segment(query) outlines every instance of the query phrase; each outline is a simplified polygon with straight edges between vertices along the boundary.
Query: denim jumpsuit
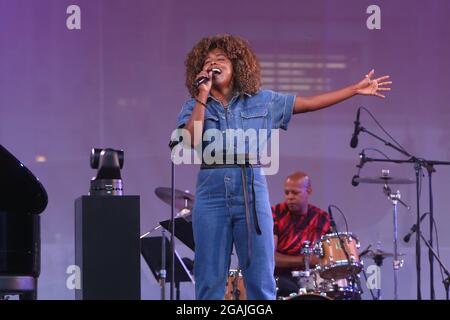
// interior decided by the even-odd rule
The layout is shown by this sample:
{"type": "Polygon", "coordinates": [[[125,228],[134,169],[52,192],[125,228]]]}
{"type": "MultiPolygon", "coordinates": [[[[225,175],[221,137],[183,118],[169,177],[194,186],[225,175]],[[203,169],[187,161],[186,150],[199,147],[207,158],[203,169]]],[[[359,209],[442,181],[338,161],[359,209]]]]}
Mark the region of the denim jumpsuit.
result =
{"type": "MultiPolygon", "coordinates": [[[[274,260],[273,221],[266,180],[260,167],[256,168],[246,167],[246,171],[249,191],[252,178],[255,196],[249,192],[249,203],[255,201],[257,218],[262,233],[257,235],[254,223],[253,205],[250,217],[251,228],[247,229],[241,167],[221,167],[212,169],[203,169],[198,172],[192,222],[195,244],[195,257],[194,268],[196,299],[210,299],[219,300],[224,298],[226,284],[230,263],[232,250],[234,242],[242,271],[248,300],[273,300],[276,295],[276,286],[274,276],[274,260]],[[251,230],[251,255],[248,256],[248,230],[251,230]],[[248,257],[250,264],[243,268],[248,257]]],[[[267,129],[270,139],[270,129],[282,129],[286,130],[292,114],[295,96],[261,89],[255,95],[239,94],[234,96],[226,109],[210,95],[207,101],[203,130],[216,129],[224,133],[226,129],[267,129]]],[[[189,119],[196,101],[190,98],[183,106],[178,118],[177,127],[183,127],[189,119]]],[[[250,150],[248,144],[253,142],[245,141],[246,150],[250,150]]],[[[203,149],[210,143],[214,142],[203,142],[203,149]]],[[[224,150],[228,147],[224,138],[224,150]]]]}

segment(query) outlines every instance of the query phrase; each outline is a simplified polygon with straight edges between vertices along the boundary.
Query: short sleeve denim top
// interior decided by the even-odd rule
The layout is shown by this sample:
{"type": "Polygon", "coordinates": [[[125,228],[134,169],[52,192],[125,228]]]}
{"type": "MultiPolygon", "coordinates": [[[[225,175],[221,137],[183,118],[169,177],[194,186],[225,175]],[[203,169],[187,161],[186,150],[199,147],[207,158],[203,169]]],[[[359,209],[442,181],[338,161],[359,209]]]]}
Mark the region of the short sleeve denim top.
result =
{"type": "MultiPolygon", "coordinates": [[[[203,129],[203,137],[202,152],[209,144],[214,143],[217,151],[222,148],[224,154],[232,152],[235,154],[248,153],[252,150],[259,150],[260,145],[256,148],[255,141],[247,135],[253,130],[259,138],[258,134],[264,135],[267,141],[271,135],[271,129],[287,129],[293,110],[295,95],[279,93],[269,90],[260,90],[255,95],[245,94],[237,94],[231,99],[228,107],[224,108],[221,103],[211,96],[208,97],[203,129]],[[236,129],[241,129],[246,136],[239,136],[236,129]],[[223,141],[216,141],[217,137],[223,141]],[[242,144],[237,143],[241,139],[242,144]],[[230,138],[233,133],[234,137],[230,138]]],[[[180,128],[184,126],[188,120],[196,103],[194,99],[189,99],[183,106],[177,121],[177,127],[180,128]]]]}

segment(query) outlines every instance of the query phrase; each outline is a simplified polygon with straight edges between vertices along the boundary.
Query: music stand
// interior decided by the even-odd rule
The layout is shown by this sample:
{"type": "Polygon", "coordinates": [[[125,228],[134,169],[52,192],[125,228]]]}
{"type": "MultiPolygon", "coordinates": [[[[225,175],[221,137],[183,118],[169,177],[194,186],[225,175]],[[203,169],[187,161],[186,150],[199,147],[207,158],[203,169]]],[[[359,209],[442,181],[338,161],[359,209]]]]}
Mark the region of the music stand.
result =
{"type": "MultiPolygon", "coordinates": [[[[193,251],[195,252],[195,246],[192,227],[192,222],[188,221],[184,218],[180,217],[175,219],[175,236],[184,244],[193,251]]],[[[161,221],[160,224],[163,228],[171,232],[170,224],[170,220],[164,220],[166,221],[161,221]]]]}
{"type": "MultiPolygon", "coordinates": [[[[148,237],[141,239],[141,253],[152,272],[157,282],[159,282],[160,278],[160,273],[162,261],[161,253],[162,241],[162,237],[148,237]]],[[[176,292],[176,300],[180,300],[180,288],[179,286],[180,282],[190,282],[195,283],[189,271],[175,250],[175,272],[174,272],[176,292]]],[[[169,240],[165,238],[165,248],[167,275],[165,281],[168,282],[172,282],[171,264],[171,256],[169,240]]]]}

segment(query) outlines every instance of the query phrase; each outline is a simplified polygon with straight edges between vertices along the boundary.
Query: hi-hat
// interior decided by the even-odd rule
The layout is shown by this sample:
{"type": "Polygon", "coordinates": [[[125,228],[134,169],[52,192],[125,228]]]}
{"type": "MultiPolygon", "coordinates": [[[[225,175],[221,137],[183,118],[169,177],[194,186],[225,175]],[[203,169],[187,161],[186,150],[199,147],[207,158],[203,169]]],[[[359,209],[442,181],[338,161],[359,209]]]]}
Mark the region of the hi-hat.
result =
{"type": "MultiPolygon", "coordinates": [[[[375,258],[381,258],[394,257],[394,254],[389,252],[386,252],[382,250],[378,249],[374,250],[368,250],[366,254],[365,252],[365,257],[374,259],[375,258]]],[[[399,257],[405,256],[405,254],[399,253],[398,256],[399,257]]]]}
{"type": "Polygon", "coordinates": [[[404,178],[386,177],[382,176],[380,177],[355,177],[354,180],[359,183],[380,184],[391,184],[389,185],[396,184],[412,184],[416,182],[412,179],[404,178]]]}
{"type": "MultiPolygon", "coordinates": [[[[189,211],[192,210],[194,201],[194,195],[193,195],[186,191],[182,191],[175,188],[175,208],[178,210],[188,209],[189,211]]],[[[155,193],[157,197],[167,204],[171,206],[172,198],[172,189],[165,187],[159,187],[155,189],[155,193]]]]}

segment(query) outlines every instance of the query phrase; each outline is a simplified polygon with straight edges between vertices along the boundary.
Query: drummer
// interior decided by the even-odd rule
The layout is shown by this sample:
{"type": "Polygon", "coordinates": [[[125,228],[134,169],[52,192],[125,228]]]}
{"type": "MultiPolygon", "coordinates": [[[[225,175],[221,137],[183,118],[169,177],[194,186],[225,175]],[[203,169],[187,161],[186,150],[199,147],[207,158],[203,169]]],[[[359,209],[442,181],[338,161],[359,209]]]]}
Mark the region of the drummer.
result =
{"type": "MultiPolygon", "coordinates": [[[[278,277],[278,296],[288,296],[289,294],[298,292],[299,288],[296,281],[292,276],[291,272],[294,271],[304,270],[305,266],[304,256],[300,252],[306,240],[313,244],[321,238],[321,236],[329,232],[330,224],[329,215],[324,211],[308,203],[312,192],[311,179],[305,172],[295,172],[287,177],[284,185],[285,201],[272,207],[272,211],[274,223],[275,265],[275,276],[278,277]]],[[[314,254],[309,257],[310,267],[313,267],[319,263],[319,258],[314,254]]]]}

